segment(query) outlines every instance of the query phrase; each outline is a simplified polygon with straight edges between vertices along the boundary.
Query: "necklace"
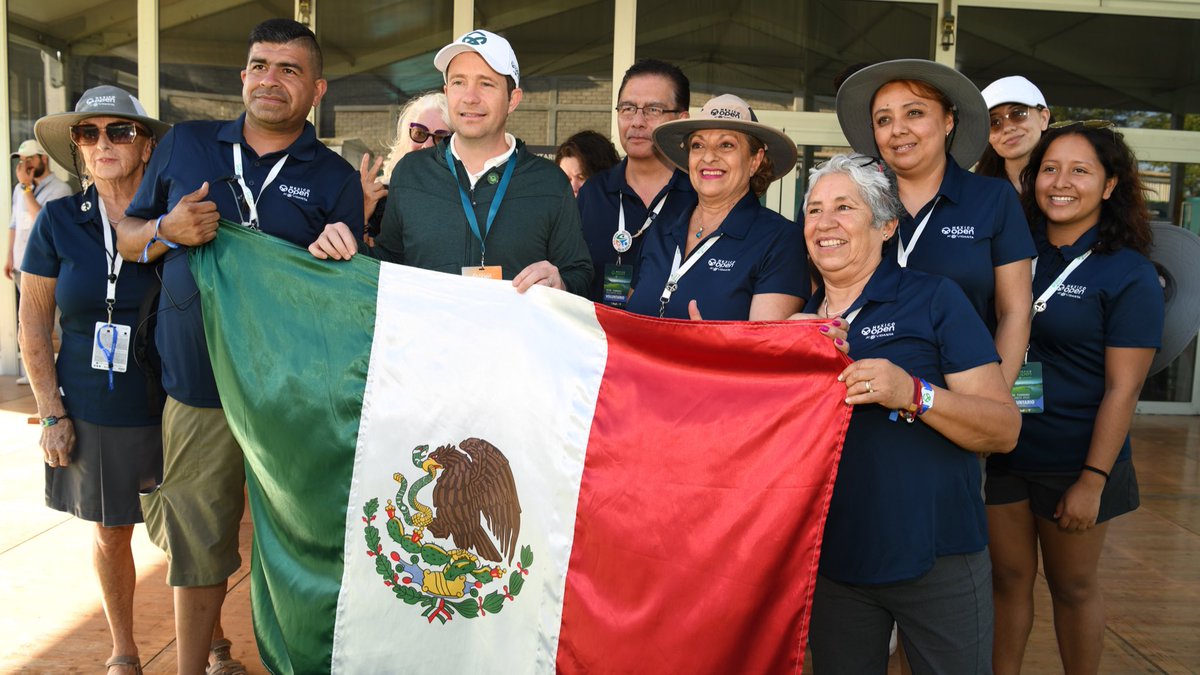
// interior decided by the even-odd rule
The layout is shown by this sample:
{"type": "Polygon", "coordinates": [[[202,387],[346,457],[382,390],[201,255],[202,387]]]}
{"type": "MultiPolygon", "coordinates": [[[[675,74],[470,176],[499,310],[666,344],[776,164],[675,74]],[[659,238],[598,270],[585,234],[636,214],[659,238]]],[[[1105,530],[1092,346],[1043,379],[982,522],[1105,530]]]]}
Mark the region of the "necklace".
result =
{"type": "Polygon", "coordinates": [[[824,313],[826,318],[830,318],[834,316],[842,316],[846,310],[847,310],[853,305],[853,301],[842,310],[837,312],[829,312],[829,301],[828,296],[824,302],[824,313]]]}
{"type": "Polygon", "coordinates": [[[704,227],[702,225],[697,231],[694,236],[696,239],[700,239],[702,236],[704,231],[704,227]]]}

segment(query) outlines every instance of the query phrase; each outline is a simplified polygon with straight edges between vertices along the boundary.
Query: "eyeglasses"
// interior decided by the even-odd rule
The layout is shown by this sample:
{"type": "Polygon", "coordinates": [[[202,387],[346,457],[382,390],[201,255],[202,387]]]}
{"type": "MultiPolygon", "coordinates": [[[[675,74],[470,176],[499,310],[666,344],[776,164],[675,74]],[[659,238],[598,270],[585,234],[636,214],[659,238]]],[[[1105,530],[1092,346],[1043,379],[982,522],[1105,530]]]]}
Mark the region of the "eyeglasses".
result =
{"type": "Polygon", "coordinates": [[[431,131],[426,127],[419,123],[414,122],[410,123],[409,134],[410,139],[415,143],[424,143],[432,136],[439,140],[443,139],[450,136],[452,132],[448,130],[437,130],[431,131]]]}
{"type": "MultiPolygon", "coordinates": [[[[1012,106],[1008,113],[998,114],[993,114],[990,118],[990,126],[992,130],[997,131],[1003,127],[1003,122],[1007,120],[1015,124],[1020,124],[1026,121],[1030,115],[1030,109],[1026,106],[1012,106]]],[[[1042,106],[1038,105],[1036,109],[1041,110],[1042,106]]]]}
{"type": "Polygon", "coordinates": [[[1110,120],[1105,120],[1091,119],[1089,120],[1074,120],[1057,122],[1048,126],[1052,129],[1062,129],[1077,125],[1092,129],[1103,129],[1116,130],[1116,124],[1110,120]]]}
{"type": "MultiPolygon", "coordinates": [[[[112,122],[102,129],[111,143],[116,144],[132,144],[138,135],[150,136],[149,132],[132,122],[112,122]]],[[[78,146],[90,146],[98,143],[102,128],[94,124],[85,123],[75,125],[70,127],[70,134],[72,142],[78,146]]]]}
{"type": "Polygon", "coordinates": [[[620,118],[631,119],[640,111],[647,120],[656,120],[661,118],[664,114],[671,113],[680,113],[684,111],[669,109],[656,105],[637,106],[631,103],[624,103],[617,106],[615,109],[620,118]]]}

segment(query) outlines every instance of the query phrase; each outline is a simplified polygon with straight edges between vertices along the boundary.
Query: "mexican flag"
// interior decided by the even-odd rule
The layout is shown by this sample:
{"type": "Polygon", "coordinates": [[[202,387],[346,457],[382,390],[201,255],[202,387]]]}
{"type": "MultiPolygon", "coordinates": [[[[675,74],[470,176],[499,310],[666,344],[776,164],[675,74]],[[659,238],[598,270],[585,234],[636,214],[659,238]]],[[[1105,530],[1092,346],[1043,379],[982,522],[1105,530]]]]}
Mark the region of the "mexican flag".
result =
{"type": "Polygon", "coordinates": [[[640,317],[540,286],[521,296],[506,282],[445,275],[356,257],[350,262],[319,261],[290,243],[224,223],[215,242],[191,251],[191,267],[201,291],[208,345],[229,424],[245,451],[254,536],[252,579],[253,618],[261,655],[273,673],[348,672],[801,672],[821,534],[850,411],[835,376],[848,362],[810,322],[759,323],[687,322],[640,317]]]}

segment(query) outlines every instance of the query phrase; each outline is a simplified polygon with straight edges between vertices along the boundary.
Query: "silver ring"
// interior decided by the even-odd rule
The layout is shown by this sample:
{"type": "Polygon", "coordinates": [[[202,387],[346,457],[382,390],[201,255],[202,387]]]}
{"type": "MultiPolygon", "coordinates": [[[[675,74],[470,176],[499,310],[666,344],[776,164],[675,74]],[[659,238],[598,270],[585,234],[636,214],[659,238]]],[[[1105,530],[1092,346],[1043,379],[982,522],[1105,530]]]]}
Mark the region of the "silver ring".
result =
{"type": "Polygon", "coordinates": [[[867,393],[873,393],[873,388],[871,382],[869,379],[865,381],[866,389],[867,393]]]}

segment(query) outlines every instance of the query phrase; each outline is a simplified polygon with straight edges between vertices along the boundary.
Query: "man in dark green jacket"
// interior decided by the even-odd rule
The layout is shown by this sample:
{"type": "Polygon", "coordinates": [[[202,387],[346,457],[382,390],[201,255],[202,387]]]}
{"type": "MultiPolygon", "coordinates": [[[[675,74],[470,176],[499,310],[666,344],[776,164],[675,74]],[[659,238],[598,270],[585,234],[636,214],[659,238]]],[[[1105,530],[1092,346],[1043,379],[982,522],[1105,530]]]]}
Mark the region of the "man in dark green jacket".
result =
{"type": "MultiPolygon", "coordinates": [[[[592,267],[571,188],[563,173],[551,162],[530,153],[522,142],[506,132],[506,120],[521,101],[517,60],[506,39],[481,29],[467,33],[435,55],[435,66],[444,73],[454,135],[431,148],[407,154],[393,171],[384,218],[372,254],[383,260],[449,273],[508,279],[522,292],[538,284],[585,295],[591,281],[592,267]]],[[[331,225],[309,249],[318,258],[348,259],[358,249],[354,238],[343,224],[331,225]]]]}

